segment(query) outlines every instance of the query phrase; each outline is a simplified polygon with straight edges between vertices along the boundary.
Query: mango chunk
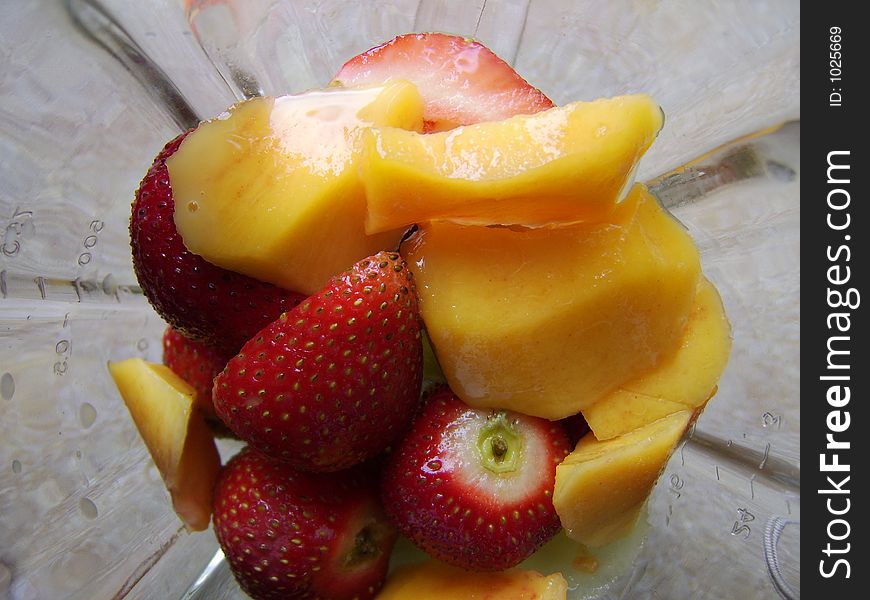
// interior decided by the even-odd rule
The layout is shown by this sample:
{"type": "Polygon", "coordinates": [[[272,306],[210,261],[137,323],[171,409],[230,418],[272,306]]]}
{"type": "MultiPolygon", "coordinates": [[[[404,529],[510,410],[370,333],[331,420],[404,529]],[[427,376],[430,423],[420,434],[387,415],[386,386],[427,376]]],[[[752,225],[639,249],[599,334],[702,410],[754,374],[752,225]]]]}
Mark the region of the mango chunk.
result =
{"type": "Polygon", "coordinates": [[[308,295],[320,289],[330,277],[377,251],[397,248],[403,230],[394,230],[368,236],[364,230],[365,196],[357,171],[361,131],[374,124],[421,130],[423,103],[414,85],[400,81],[373,88],[319,90],[296,96],[251,99],[234,106],[228,113],[198,126],[167,161],[175,202],[175,223],[187,249],[216,265],[308,295]]]}
{"type": "Polygon", "coordinates": [[[375,127],[365,133],[365,157],[361,164],[367,199],[366,232],[374,233],[437,219],[476,225],[517,224],[528,226],[605,220],[629,187],[636,164],[653,141],[664,121],[660,108],[647,95],[634,95],[587,102],[577,102],[529,115],[516,116],[502,121],[478,123],[443,132],[423,135],[397,128],[375,127]]]}
{"type": "Polygon", "coordinates": [[[703,276],[699,281],[694,303],[681,343],[673,354],[665,358],[652,370],[626,383],[583,411],[583,415],[598,440],[603,440],[617,436],[680,410],[702,406],[715,392],[718,381],[726,367],[731,347],[731,329],[717,288],[703,276]]]}
{"type": "Polygon", "coordinates": [[[638,184],[614,213],[614,223],[577,225],[536,229],[468,226],[435,221],[421,227],[401,248],[417,280],[420,308],[436,357],[451,388],[470,406],[503,408],[555,420],[583,411],[625,382],[652,368],[677,348],[689,316],[700,272],[699,255],[691,239],[679,224],[666,213],[644,187],[638,184]]]}
{"type": "Polygon", "coordinates": [[[147,362],[139,358],[133,358],[109,364],[109,370],[141,436],[158,469],[171,496],[174,509],[188,529],[198,531],[208,528],[212,510],[212,491],[220,469],[220,458],[210,429],[195,402],[195,390],[166,366],[147,362]]]}
{"type": "Polygon", "coordinates": [[[557,467],[553,500],[557,513],[568,536],[590,547],[601,547],[626,534],[634,525],[658,477],[692,420],[693,410],[682,410],[626,434],[604,441],[597,440],[591,431],[581,439],[574,450],[557,467]]]}
{"type": "Polygon", "coordinates": [[[545,576],[535,571],[516,568],[500,572],[470,572],[433,560],[400,567],[389,577],[385,586],[375,599],[380,600],[565,600],[567,593],[567,583],[560,572],[545,576]]]}

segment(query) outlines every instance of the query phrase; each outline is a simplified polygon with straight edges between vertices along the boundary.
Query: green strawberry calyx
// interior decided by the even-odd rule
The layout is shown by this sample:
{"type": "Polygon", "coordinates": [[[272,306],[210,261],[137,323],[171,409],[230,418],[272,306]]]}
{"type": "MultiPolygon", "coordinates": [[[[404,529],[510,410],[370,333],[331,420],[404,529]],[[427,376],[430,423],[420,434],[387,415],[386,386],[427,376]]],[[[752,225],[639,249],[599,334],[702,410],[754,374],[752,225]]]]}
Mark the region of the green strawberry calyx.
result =
{"type": "Polygon", "coordinates": [[[505,411],[498,411],[489,416],[486,423],[481,429],[477,442],[477,447],[480,453],[483,466],[490,471],[496,474],[502,474],[516,471],[521,463],[521,459],[523,448],[523,439],[505,411]]]}

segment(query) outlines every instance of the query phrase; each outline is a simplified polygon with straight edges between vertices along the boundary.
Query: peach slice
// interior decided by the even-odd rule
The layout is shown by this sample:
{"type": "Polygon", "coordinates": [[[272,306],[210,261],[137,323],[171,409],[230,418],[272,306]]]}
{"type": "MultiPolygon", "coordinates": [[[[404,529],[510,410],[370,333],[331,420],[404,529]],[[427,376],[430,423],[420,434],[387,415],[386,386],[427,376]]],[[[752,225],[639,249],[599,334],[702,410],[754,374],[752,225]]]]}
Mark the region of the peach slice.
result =
{"type": "Polygon", "coordinates": [[[565,530],[569,537],[590,547],[600,547],[627,534],[636,523],[644,504],[661,472],[692,420],[693,410],[682,410],[626,434],[604,441],[597,440],[591,431],[581,439],[574,450],[557,466],[553,502],[565,530]]]}
{"type": "Polygon", "coordinates": [[[583,411],[583,415],[598,440],[603,440],[620,435],[675,412],[701,406],[715,393],[717,383],[726,366],[731,348],[731,329],[718,290],[708,279],[703,276],[699,282],[694,303],[682,341],[674,353],[666,357],[653,369],[626,383],[583,411]]]}
{"type": "Polygon", "coordinates": [[[375,236],[364,232],[365,196],[357,171],[361,132],[372,124],[421,129],[423,102],[414,85],[399,80],[379,87],[350,89],[336,88],[277,98],[255,98],[236,105],[228,113],[204,123],[191,133],[167,162],[175,203],[175,224],[187,248],[215,265],[309,295],[320,289],[331,276],[350,267],[354,262],[382,250],[396,249],[404,230],[383,231],[375,236]]]}
{"type": "Polygon", "coordinates": [[[654,139],[664,122],[660,107],[647,95],[633,95],[587,102],[577,102],[529,115],[520,115],[505,120],[473,124],[445,132],[423,134],[390,127],[373,127],[364,134],[365,149],[362,172],[367,198],[366,232],[375,233],[437,219],[475,225],[518,224],[527,226],[605,220],[628,189],[637,163],[654,139]]]}
{"type": "Polygon", "coordinates": [[[700,272],[700,257],[689,235],[639,184],[619,206],[611,224],[585,224],[539,229],[470,226],[431,221],[403,245],[403,253],[416,278],[420,308],[433,349],[451,389],[466,403],[474,407],[502,408],[555,420],[581,412],[627,381],[654,367],[663,357],[673,354],[680,342],[691,309],[700,272]]]}
{"type": "Polygon", "coordinates": [[[220,469],[220,458],[212,435],[202,413],[196,408],[193,388],[164,365],[149,363],[139,358],[133,358],[109,364],[110,372],[142,438],[146,445],[158,469],[171,496],[174,509],[189,530],[198,531],[206,529],[209,525],[212,509],[212,491],[220,469]]]}
{"type": "Polygon", "coordinates": [[[495,573],[470,572],[433,560],[421,563],[399,567],[389,578],[376,600],[565,600],[567,592],[567,583],[560,572],[545,576],[535,571],[516,568],[495,573]]]}

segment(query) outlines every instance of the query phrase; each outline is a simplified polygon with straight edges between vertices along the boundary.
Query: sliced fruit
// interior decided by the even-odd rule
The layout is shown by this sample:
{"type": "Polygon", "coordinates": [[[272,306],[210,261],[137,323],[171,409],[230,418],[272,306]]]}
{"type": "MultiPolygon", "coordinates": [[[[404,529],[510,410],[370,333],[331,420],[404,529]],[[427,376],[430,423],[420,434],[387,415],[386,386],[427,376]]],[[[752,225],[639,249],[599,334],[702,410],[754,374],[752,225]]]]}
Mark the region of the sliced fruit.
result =
{"type": "Polygon", "coordinates": [[[476,124],[437,134],[421,134],[396,128],[380,127],[369,129],[364,136],[365,152],[361,167],[367,201],[366,232],[375,233],[441,218],[462,224],[539,226],[548,224],[607,220],[629,187],[637,163],[664,123],[661,110],[646,94],[587,102],[577,102],[527,116],[518,116],[501,121],[476,124]]]}
{"type": "Polygon", "coordinates": [[[219,266],[307,294],[317,292],[332,275],[350,267],[353,263],[380,250],[396,248],[404,230],[395,230],[368,237],[363,230],[365,199],[357,168],[360,132],[373,123],[415,129],[422,127],[422,102],[414,86],[404,81],[373,88],[323,90],[278,98],[255,98],[238,104],[225,115],[200,125],[167,162],[176,202],[175,222],[187,248],[219,266]]]}
{"type": "Polygon", "coordinates": [[[170,326],[166,329],[162,340],[163,346],[163,363],[186,382],[194,388],[196,405],[202,410],[206,417],[216,418],[212,398],[212,392],[213,380],[223,369],[234,354],[222,348],[213,346],[188,338],[170,326]]]}
{"type": "Polygon", "coordinates": [[[427,132],[447,130],[460,125],[499,120],[519,114],[531,114],[553,106],[552,101],[522,78],[505,62],[480,43],[463,37],[441,33],[418,33],[398,36],[391,41],[366,51],[345,63],[333,80],[333,84],[348,86],[375,85],[395,80],[408,80],[417,86],[425,103],[424,114],[427,132]]]}
{"type": "Polygon", "coordinates": [[[598,440],[608,439],[637,428],[677,411],[701,406],[715,393],[717,384],[726,366],[731,348],[731,329],[718,291],[710,281],[703,277],[699,282],[693,307],[681,342],[676,351],[661,360],[654,369],[624,384],[585,410],[584,415],[598,440]]]}
{"type": "Polygon", "coordinates": [[[189,530],[198,531],[208,528],[212,507],[212,491],[220,469],[220,459],[214,440],[202,414],[195,406],[194,389],[164,365],[152,364],[137,357],[109,364],[110,372],[142,438],[146,445],[170,493],[174,509],[189,530]]]}
{"type": "Polygon", "coordinates": [[[247,447],[226,465],[215,488],[214,501],[214,530],[232,571],[242,588],[255,599],[282,598],[325,598],[344,600],[373,598],[383,584],[396,532],[383,513],[378,497],[376,478],[367,470],[354,469],[333,474],[313,474],[294,471],[290,466],[247,447]]]}
{"type": "Polygon", "coordinates": [[[546,420],[501,410],[480,410],[467,407],[446,387],[433,394],[415,421],[414,426],[389,456],[382,478],[382,496],[386,510],[403,535],[433,557],[455,566],[470,570],[489,571],[513,567],[529,556],[559,531],[560,525],[551,501],[556,466],[571,448],[562,426],[546,420]]]}
{"type": "Polygon", "coordinates": [[[168,143],[156,158],[135,194],[130,225],[131,244],[134,270],[143,292],[158,314],[174,328],[188,337],[235,352],[254,334],[281,314],[296,305],[304,296],[216,266],[188,251],[176,229],[173,217],[175,202],[166,167],[166,160],[175,153],[188,133],[184,133],[168,143]]]}
{"type": "Polygon", "coordinates": [[[346,468],[378,454],[406,430],[419,402],[422,381],[423,353],[414,285],[409,271],[397,253],[380,253],[356,264],[351,270],[333,278],[324,289],[284,315],[250,341],[215,380],[213,398],[217,414],[238,436],[257,448],[305,470],[332,471],[346,468]]]}
{"type": "Polygon", "coordinates": [[[403,247],[403,253],[415,276],[423,319],[443,373],[454,392],[471,406],[502,408],[555,420],[581,412],[618,386],[648,370],[677,348],[687,322],[700,272],[699,254],[687,232],[638,184],[619,207],[615,224],[584,224],[557,228],[523,229],[465,226],[436,221],[422,227],[403,247]]]}
{"type": "Polygon", "coordinates": [[[392,573],[376,600],[565,600],[567,593],[567,582],[560,572],[545,576],[536,571],[517,568],[493,573],[471,572],[434,560],[422,563],[402,566],[392,573]]]}
{"type": "Polygon", "coordinates": [[[568,536],[590,547],[599,547],[623,536],[634,526],[642,508],[662,470],[692,420],[693,410],[682,410],[629,433],[604,441],[596,440],[592,432],[588,433],[557,468],[553,502],[568,536]]]}

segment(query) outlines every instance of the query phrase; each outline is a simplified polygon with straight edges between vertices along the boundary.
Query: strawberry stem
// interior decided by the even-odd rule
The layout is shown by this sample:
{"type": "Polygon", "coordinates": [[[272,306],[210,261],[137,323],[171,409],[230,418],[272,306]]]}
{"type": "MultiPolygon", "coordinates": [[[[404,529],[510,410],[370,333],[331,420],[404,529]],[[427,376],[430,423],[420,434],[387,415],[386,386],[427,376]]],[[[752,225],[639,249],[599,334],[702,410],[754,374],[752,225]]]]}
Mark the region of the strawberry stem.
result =
{"type": "Polygon", "coordinates": [[[378,536],[371,525],[367,525],[357,533],[354,539],[354,544],[350,552],[345,555],[343,563],[343,568],[352,569],[366,562],[380,554],[380,548],[378,544],[378,536]]]}
{"type": "Polygon", "coordinates": [[[503,410],[491,416],[481,430],[477,445],[481,455],[483,465],[492,472],[497,474],[506,473],[516,470],[520,461],[520,456],[522,449],[522,438],[515,429],[503,410]]]}

